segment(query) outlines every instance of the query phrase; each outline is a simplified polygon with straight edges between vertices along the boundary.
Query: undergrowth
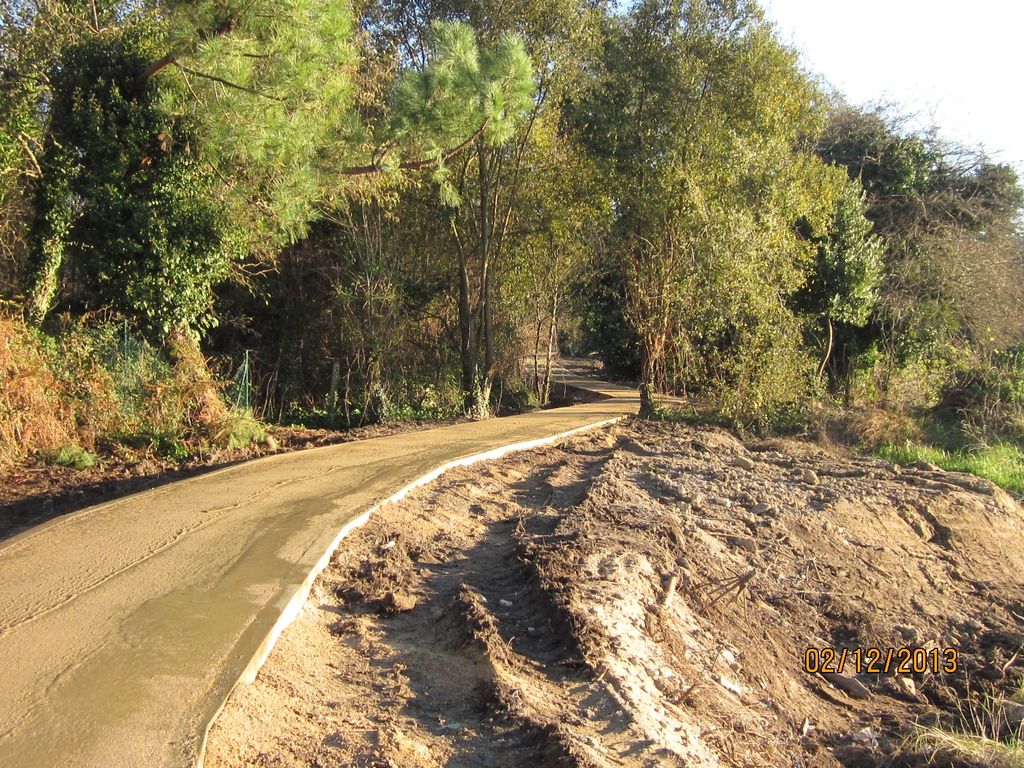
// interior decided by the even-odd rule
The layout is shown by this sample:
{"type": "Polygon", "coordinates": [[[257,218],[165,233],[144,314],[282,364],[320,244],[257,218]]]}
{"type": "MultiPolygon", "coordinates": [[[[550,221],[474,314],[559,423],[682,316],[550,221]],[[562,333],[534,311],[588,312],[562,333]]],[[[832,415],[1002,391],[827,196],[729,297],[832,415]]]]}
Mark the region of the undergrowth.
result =
{"type": "Polygon", "coordinates": [[[124,325],[62,321],[52,335],[27,326],[20,318],[0,314],[0,466],[35,456],[52,464],[88,470],[98,462],[98,453],[115,453],[120,448],[154,454],[176,460],[221,449],[236,449],[267,440],[264,427],[247,412],[231,412],[223,408],[224,417],[210,424],[205,398],[209,398],[210,387],[187,365],[173,365],[165,353],[127,332],[124,325]]]}
{"type": "Polygon", "coordinates": [[[97,465],[99,460],[97,455],[84,449],[77,444],[71,443],[54,452],[44,452],[40,455],[43,459],[59,466],[68,467],[80,470],[90,469],[97,465]]]}

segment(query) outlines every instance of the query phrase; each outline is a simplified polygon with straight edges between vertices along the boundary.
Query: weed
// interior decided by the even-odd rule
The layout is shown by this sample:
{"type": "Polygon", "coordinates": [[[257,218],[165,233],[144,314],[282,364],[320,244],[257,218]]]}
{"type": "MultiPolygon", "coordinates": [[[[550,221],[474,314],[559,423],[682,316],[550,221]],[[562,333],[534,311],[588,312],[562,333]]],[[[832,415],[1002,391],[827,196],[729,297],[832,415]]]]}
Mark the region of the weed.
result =
{"type": "Polygon", "coordinates": [[[59,466],[73,468],[79,470],[92,469],[98,462],[98,457],[94,454],[73,443],[69,443],[55,452],[47,452],[42,455],[44,459],[59,466]]]}
{"type": "Polygon", "coordinates": [[[948,727],[931,726],[919,728],[912,741],[914,748],[931,753],[932,758],[941,755],[949,758],[966,760],[992,768],[1024,768],[1024,741],[1022,737],[1022,726],[1013,724],[1007,716],[1005,705],[994,690],[976,696],[968,687],[966,698],[960,699],[957,725],[948,727]]]}
{"type": "Polygon", "coordinates": [[[214,438],[214,444],[232,450],[244,448],[254,444],[261,444],[267,441],[267,433],[262,424],[252,416],[251,412],[245,411],[239,411],[231,414],[214,438]]]}
{"type": "Polygon", "coordinates": [[[918,748],[923,748],[935,755],[941,754],[966,759],[991,768],[1024,768],[1024,743],[1018,741],[1002,742],[983,736],[947,731],[940,728],[923,728],[919,735],[918,748]]]}

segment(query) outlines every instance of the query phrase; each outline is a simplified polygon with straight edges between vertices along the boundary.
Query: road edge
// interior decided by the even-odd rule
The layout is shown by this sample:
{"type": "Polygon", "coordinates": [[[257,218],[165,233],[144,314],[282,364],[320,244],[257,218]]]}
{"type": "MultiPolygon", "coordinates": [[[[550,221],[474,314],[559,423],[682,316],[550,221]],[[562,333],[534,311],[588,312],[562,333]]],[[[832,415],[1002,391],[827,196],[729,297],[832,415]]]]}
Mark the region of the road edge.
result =
{"type": "Polygon", "coordinates": [[[559,442],[580,433],[609,426],[628,418],[623,415],[585,425],[551,436],[513,443],[483,452],[456,459],[442,464],[402,487],[397,492],[377,503],[345,524],[341,530],[296,589],[264,639],[228,690],[215,711],[204,726],[201,739],[194,764],[195,768],[203,768],[210,730],[219,717],[232,693],[242,683],[252,683],[265,663],[283,632],[298,616],[307,601],[313,585],[347,536],[367,523],[375,513],[388,505],[403,500],[411,491],[429,484],[450,470],[500,458],[510,453],[529,450],[559,442]]]}

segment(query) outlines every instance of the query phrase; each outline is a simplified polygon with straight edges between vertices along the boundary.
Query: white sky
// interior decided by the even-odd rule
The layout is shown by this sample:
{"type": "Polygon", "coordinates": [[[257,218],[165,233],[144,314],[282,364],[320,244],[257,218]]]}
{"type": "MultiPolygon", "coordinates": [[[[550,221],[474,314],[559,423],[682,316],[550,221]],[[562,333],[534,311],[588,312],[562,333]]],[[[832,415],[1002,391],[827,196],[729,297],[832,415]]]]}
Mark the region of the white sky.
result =
{"type": "Polygon", "coordinates": [[[804,66],[832,84],[854,104],[882,101],[895,102],[940,127],[940,135],[974,146],[981,144],[993,159],[1013,164],[1024,173],[1024,0],[761,0],[769,17],[777,23],[782,39],[802,51],[804,66]]]}

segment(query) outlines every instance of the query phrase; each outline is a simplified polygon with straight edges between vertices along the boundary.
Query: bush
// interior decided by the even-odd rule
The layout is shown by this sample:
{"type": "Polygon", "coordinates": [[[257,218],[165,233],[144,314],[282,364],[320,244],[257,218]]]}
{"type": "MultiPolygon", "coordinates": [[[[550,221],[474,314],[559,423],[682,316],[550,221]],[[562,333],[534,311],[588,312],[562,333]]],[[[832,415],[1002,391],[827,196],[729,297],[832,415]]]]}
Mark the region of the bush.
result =
{"type": "Polygon", "coordinates": [[[267,434],[264,426],[247,411],[231,413],[220,432],[215,436],[215,443],[230,450],[236,450],[256,444],[264,444],[267,440],[267,434]]]}
{"type": "Polygon", "coordinates": [[[211,377],[198,349],[186,365],[171,365],[161,352],[131,333],[123,325],[60,321],[53,337],[30,328],[19,318],[0,315],[0,464],[23,460],[34,453],[56,464],[86,468],[95,464],[94,450],[100,445],[112,450],[117,444],[180,461],[199,451],[221,448],[236,449],[267,439],[262,426],[248,412],[229,414],[219,399],[220,384],[211,377]],[[224,416],[213,422],[208,416],[218,410],[207,406],[214,397],[224,416]]]}
{"type": "Polygon", "coordinates": [[[1018,346],[993,356],[989,361],[957,370],[942,394],[936,409],[938,414],[958,421],[966,434],[979,441],[1003,437],[1018,440],[1024,439],[1024,347],[1018,346]]]}

